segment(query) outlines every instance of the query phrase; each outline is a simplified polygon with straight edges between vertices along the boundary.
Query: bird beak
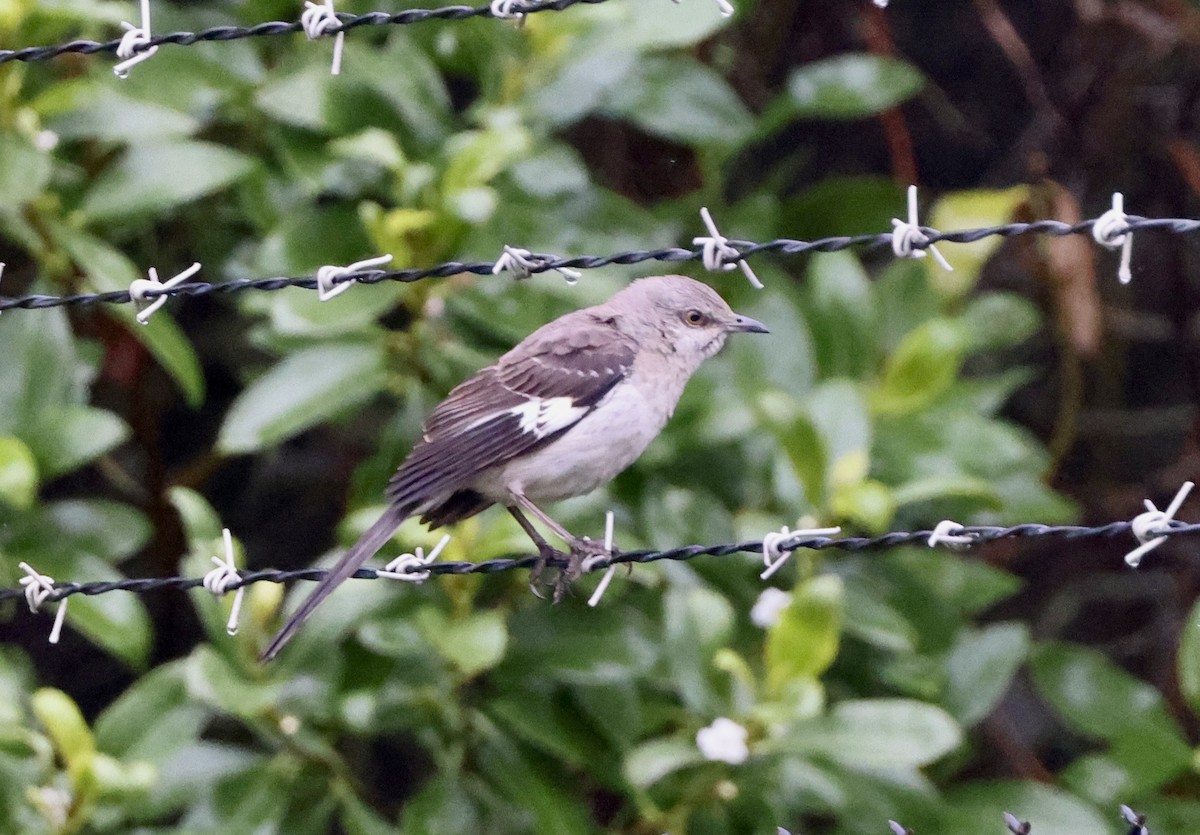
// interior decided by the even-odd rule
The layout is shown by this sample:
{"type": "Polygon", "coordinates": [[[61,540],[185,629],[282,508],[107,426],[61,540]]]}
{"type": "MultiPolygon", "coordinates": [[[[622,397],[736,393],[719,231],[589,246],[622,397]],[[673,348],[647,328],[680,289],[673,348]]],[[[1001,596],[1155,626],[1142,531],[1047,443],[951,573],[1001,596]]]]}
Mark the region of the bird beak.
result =
{"type": "Polygon", "coordinates": [[[762,333],[769,333],[769,329],[762,323],[752,318],[744,316],[738,315],[727,329],[731,332],[762,333]]]}

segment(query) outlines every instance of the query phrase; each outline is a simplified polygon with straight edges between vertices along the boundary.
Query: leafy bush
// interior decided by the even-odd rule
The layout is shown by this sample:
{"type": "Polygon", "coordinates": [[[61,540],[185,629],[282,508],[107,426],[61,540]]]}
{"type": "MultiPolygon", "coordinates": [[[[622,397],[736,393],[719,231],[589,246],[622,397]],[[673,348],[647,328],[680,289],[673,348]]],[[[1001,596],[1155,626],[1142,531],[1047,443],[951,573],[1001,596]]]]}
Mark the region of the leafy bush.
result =
{"type": "MultiPolygon", "coordinates": [[[[593,610],[583,605],[594,578],[560,607],[531,598],[519,573],[441,578],[413,588],[349,582],[272,666],[255,660],[294,592],[264,583],[249,587],[239,635],[224,634],[228,603],[193,589],[187,614],[127,593],[72,597],[68,626],[88,641],[69,652],[111,658],[137,678],[84,703],[70,678],[51,688],[36,668],[43,620],[12,612],[33,637],[4,649],[0,669],[0,830],[28,832],[542,832],[774,832],[777,825],[840,833],[878,832],[893,817],[924,833],[975,831],[1011,808],[1044,833],[1116,832],[1115,803],[1131,803],[1182,830],[1200,825],[1200,803],[1165,795],[1192,770],[1190,745],[1158,692],[1080,645],[1036,640],[1024,622],[979,618],[1021,582],[977,555],[899,548],[868,554],[799,553],[773,581],[787,592],[759,607],[758,559],[745,555],[639,567],[593,610]],[[984,722],[1021,672],[1068,729],[1072,746],[1048,785],[991,772],[984,722]],[[703,754],[696,736],[724,717],[744,730],[703,754]]],[[[98,292],[125,288],[151,264],[165,274],[199,259],[204,281],[303,273],[387,251],[396,268],[495,256],[505,243],[572,255],[656,247],[691,237],[698,205],[712,205],[727,234],[753,239],[882,230],[902,203],[898,187],[873,177],[829,178],[800,191],[783,185],[803,146],[760,168],[751,189],[736,171],[796,120],[862,120],[900,104],[923,88],[923,76],[905,62],[853,53],[796,68],[755,115],[729,83],[739,43],[708,2],[611,3],[531,16],[521,31],[489,19],[354,31],[341,77],[328,76],[328,44],[276,38],[164,48],[119,84],[100,57],[5,67],[0,86],[0,227],[6,238],[6,291],[98,292]],[[616,175],[598,156],[596,135],[667,150],[654,170],[616,175]],[[651,197],[628,186],[628,176],[694,184],[651,197]]],[[[355,287],[326,304],[300,289],[173,301],[143,329],[126,305],[87,311],[8,312],[0,328],[0,553],[9,586],[22,559],[61,581],[207,570],[231,516],[254,567],[303,561],[255,528],[300,518],[287,501],[237,510],[264,471],[315,443],[320,471],[354,471],[337,539],[346,545],[378,514],[386,477],[418,435],[421,417],[452,385],[554,315],[601,299],[648,266],[591,271],[578,283],[465,278],[355,287]],[[202,440],[168,446],[181,420],[202,440]]],[[[976,286],[994,243],[949,252],[959,271],[841,254],[754,264],[768,287],[755,292],[735,274],[711,279],[736,308],[771,323],[772,337],[741,342],[699,372],[662,438],[608,489],[559,507],[564,525],[595,536],[605,508],[616,509],[622,549],[755,539],[781,525],[838,524],[864,534],[936,523],[1067,522],[1075,508],[1043,483],[1050,461],[1040,441],[1001,413],[1010,395],[1032,377],[1013,350],[1044,326],[1039,308],[1023,297],[976,286]]],[[[18,4],[0,17],[4,43],[27,44],[109,34],[126,10],[93,2],[65,7],[18,4]]],[[[455,526],[445,558],[479,560],[529,551],[509,517],[493,512],[455,526]]],[[[154,8],[156,31],[257,23],[297,11],[260,0],[243,4],[154,8]]],[[[1006,221],[1030,196],[1020,189],[949,194],[934,210],[942,227],[1006,221]]],[[[1179,668],[1192,705],[1200,699],[1191,639],[1179,668]]],[[[396,552],[438,540],[410,522],[395,537],[396,552]]]]}

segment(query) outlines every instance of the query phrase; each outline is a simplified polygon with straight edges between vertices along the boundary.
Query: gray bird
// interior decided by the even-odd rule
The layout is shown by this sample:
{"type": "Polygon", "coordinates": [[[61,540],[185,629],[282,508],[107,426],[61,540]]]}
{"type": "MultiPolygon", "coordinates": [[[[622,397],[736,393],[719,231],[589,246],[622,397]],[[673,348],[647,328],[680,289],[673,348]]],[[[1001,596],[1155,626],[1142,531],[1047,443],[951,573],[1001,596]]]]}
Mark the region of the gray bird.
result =
{"type": "Polygon", "coordinates": [[[269,644],[261,659],[272,659],[324,599],[384,545],[405,519],[416,514],[433,529],[470,517],[497,503],[505,506],[537,546],[542,563],[562,555],[539,534],[526,514],[542,522],[569,546],[569,564],[555,593],[578,575],[583,558],[601,551],[592,541],[574,537],[540,508],[539,504],[585,494],[610,481],[638,458],[671,416],[687,381],[705,360],[720,351],[731,332],[767,333],[763,323],[734,313],[712,288],[681,275],[638,279],[601,305],[571,312],[538,329],[501,358],[455,388],[426,420],[421,438],[386,487],[389,508],[342,557],[269,644]]]}

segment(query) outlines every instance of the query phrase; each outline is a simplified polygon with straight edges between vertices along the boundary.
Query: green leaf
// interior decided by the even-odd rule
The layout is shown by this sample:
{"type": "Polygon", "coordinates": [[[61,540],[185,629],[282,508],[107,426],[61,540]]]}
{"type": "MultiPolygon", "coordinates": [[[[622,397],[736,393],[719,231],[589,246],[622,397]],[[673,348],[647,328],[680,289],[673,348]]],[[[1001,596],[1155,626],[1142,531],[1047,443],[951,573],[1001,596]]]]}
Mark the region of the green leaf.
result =
{"type": "Polygon", "coordinates": [[[1166,710],[1162,696],[1155,688],[1122,670],[1097,651],[1061,643],[1043,643],[1036,647],[1030,660],[1030,669],[1034,683],[1042,695],[1075,730],[1092,737],[1109,740],[1134,732],[1166,731],[1170,736],[1179,737],[1177,726],[1166,710]]]}
{"type": "Polygon", "coordinates": [[[326,130],[326,92],[331,83],[329,69],[314,63],[306,63],[297,72],[272,74],[267,82],[259,88],[255,97],[255,105],[266,115],[283,124],[316,131],[326,130]]]}
{"type": "Polygon", "coordinates": [[[108,451],[127,436],[126,426],[112,413],[86,406],[87,384],[92,372],[89,363],[78,355],[75,342],[64,313],[60,310],[43,310],[34,315],[11,315],[0,317],[0,355],[5,359],[0,365],[0,402],[8,407],[0,410],[0,433],[18,437],[35,456],[42,479],[49,479],[75,469],[108,451]]]}
{"type": "Polygon", "coordinates": [[[546,83],[535,86],[528,92],[527,107],[538,120],[544,121],[552,127],[564,126],[575,122],[603,105],[611,91],[628,81],[637,64],[637,56],[627,48],[623,47],[601,50],[572,58],[546,83]]]}
{"type": "Polygon", "coordinates": [[[845,632],[873,646],[892,652],[911,652],[916,648],[918,636],[911,623],[897,610],[887,602],[879,591],[875,589],[862,577],[851,575],[845,579],[845,597],[844,610],[854,615],[844,620],[843,628],[845,632]]]}
{"type": "Polygon", "coordinates": [[[893,179],[881,176],[856,176],[852,177],[830,177],[811,186],[784,202],[780,219],[780,227],[788,230],[789,236],[804,240],[812,240],[825,237],[876,234],[880,231],[891,228],[890,220],[897,215],[904,204],[904,191],[893,179]]]}
{"type": "MultiPolygon", "coordinates": [[[[1029,199],[1030,187],[1022,185],[1004,190],[981,190],[954,192],[941,197],[931,211],[927,222],[934,228],[945,231],[1001,225],[1010,222],[1016,209],[1029,199]]],[[[974,287],[985,263],[1004,240],[997,236],[988,236],[978,241],[965,244],[943,244],[939,246],[955,268],[951,273],[941,269],[932,258],[926,258],[925,270],[931,284],[945,299],[960,299],[974,287]]]]}
{"type": "Polygon", "coordinates": [[[260,680],[251,680],[242,669],[211,645],[201,643],[182,663],[181,669],[189,701],[195,702],[245,718],[255,718],[277,709],[280,697],[280,686],[260,680]]]}
{"type": "Polygon", "coordinates": [[[788,89],[794,114],[803,118],[830,119],[855,119],[873,115],[900,104],[920,91],[924,83],[922,75],[910,65],[900,60],[865,54],[844,54],[803,66],[793,72],[788,81],[788,89]]]}
{"type": "Polygon", "coordinates": [[[502,735],[493,733],[474,749],[473,758],[482,774],[494,788],[512,804],[528,822],[515,830],[558,835],[587,835],[590,831],[584,808],[573,784],[563,780],[560,769],[543,765],[502,735]]]}
{"type": "Polygon", "coordinates": [[[1174,729],[1154,726],[1137,728],[1114,737],[1106,753],[1081,758],[1073,762],[1061,775],[1066,785],[1099,803],[1109,805],[1156,791],[1165,785],[1193,771],[1194,757],[1192,749],[1174,729]]]}
{"type": "Polygon", "coordinates": [[[766,633],[765,652],[768,692],[778,696],[792,681],[818,678],[837,657],[843,612],[843,589],[841,580],[837,575],[825,574],[806,580],[795,588],[791,602],[766,633]]]}
{"type": "Polygon", "coordinates": [[[516,692],[489,699],[487,714],[501,724],[514,739],[519,739],[543,751],[573,768],[584,769],[595,764],[600,752],[586,726],[578,721],[578,716],[572,707],[550,693],[533,690],[516,692]]]}
{"type": "Polygon", "coordinates": [[[818,431],[827,450],[829,471],[827,477],[830,486],[855,484],[865,478],[868,472],[872,442],[872,424],[868,409],[859,384],[849,380],[840,379],[825,382],[812,389],[804,398],[804,407],[818,431]]]}
{"type": "Polygon", "coordinates": [[[767,424],[786,455],[794,473],[802,485],[808,502],[815,507],[823,507],[826,501],[827,469],[827,454],[823,440],[813,422],[804,414],[787,415],[786,407],[780,408],[785,401],[794,404],[791,398],[768,391],[760,396],[760,403],[773,398],[779,402],[764,409],[768,413],[767,424]]]}
{"type": "Polygon", "coordinates": [[[1001,623],[979,629],[963,628],[946,659],[947,678],[946,707],[963,726],[971,726],[986,717],[994,705],[1003,695],[1029,651],[1030,640],[1027,628],[1023,624],[1001,623]]]}
{"type": "Polygon", "coordinates": [[[63,691],[52,688],[42,688],[32,693],[31,707],[39,722],[44,726],[54,742],[56,748],[70,771],[77,777],[81,770],[87,767],[95,753],[95,743],[90,728],[74,701],[63,691]]]}
{"type": "Polygon", "coordinates": [[[713,654],[728,640],[733,628],[734,611],[724,596],[703,587],[670,589],[664,600],[664,648],[673,683],[683,703],[698,713],[710,713],[719,710],[721,706],[714,679],[713,654]]]}
{"type": "MultiPolygon", "coordinates": [[[[1033,831],[1039,835],[1079,835],[1083,833],[1109,833],[1113,831],[1108,819],[1089,805],[1063,791],[1037,783],[1012,781],[1006,782],[995,781],[969,784],[953,789],[946,793],[937,830],[946,833],[964,833],[981,831],[981,822],[1002,821],[1001,814],[1007,811],[1033,824],[1033,831]]],[[[1116,814],[1114,809],[1111,820],[1115,822],[1116,814]]]]}
{"type": "Polygon", "coordinates": [[[655,629],[640,613],[601,607],[589,610],[583,615],[558,606],[552,611],[520,609],[510,618],[511,646],[503,670],[521,675],[533,669],[546,679],[584,685],[628,682],[644,675],[661,655],[654,636],[655,629]]]}
{"type": "Polygon", "coordinates": [[[618,4],[598,9],[600,17],[594,36],[602,42],[637,50],[652,49],[660,50],[697,45],[731,23],[730,19],[721,14],[716,4],[709,6],[689,7],[684,4],[669,4],[655,6],[645,6],[638,4],[618,4]]]}
{"type": "Polygon", "coordinates": [[[29,448],[17,438],[9,436],[0,436],[0,500],[18,509],[29,509],[36,499],[38,484],[37,462],[29,448]]]}
{"type": "Polygon", "coordinates": [[[403,835],[431,835],[435,833],[470,832],[482,832],[485,828],[469,792],[456,774],[436,770],[427,782],[413,795],[404,801],[399,831],[403,835]]]}
{"type": "Polygon", "coordinates": [[[0,133],[0,157],[4,162],[0,167],[0,206],[4,207],[2,211],[13,211],[40,196],[49,182],[52,167],[50,155],[37,150],[24,137],[9,133],[0,133]]]}
{"type": "MultiPolygon", "coordinates": [[[[1194,712],[1200,713],[1200,628],[1194,627],[1182,630],[1177,660],[1179,685],[1182,693],[1194,712]]],[[[1196,602],[1192,608],[1185,622],[1189,624],[1200,624],[1200,602],[1196,602]]]]}
{"type": "Polygon", "coordinates": [[[1001,505],[999,497],[992,483],[986,479],[973,477],[960,473],[950,475],[938,475],[906,481],[892,490],[892,497],[898,507],[923,502],[932,502],[947,499],[964,499],[983,507],[999,509],[1001,505]]]}
{"type": "Polygon", "coordinates": [[[1036,306],[1024,297],[1009,293],[987,293],[972,300],[960,318],[967,338],[966,349],[970,354],[1018,345],[1033,336],[1041,327],[1041,316],[1036,306]]]}
{"type": "Polygon", "coordinates": [[[385,374],[381,348],[373,344],[328,344],[302,350],[287,357],[254,382],[238,396],[225,418],[217,443],[218,449],[226,454],[251,452],[277,443],[322,421],[345,412],[376,394],[383,385],[385,374]]]}
{"type": "MultiPolygon", "coordinates": [[[[961,556],[948,551],[923,549],[898,549],[883,556],[882,562],[906,573],[913,582],[911,605],[917,610],[930,610],[930,597],[939,602],[933,608],[937,610],[947,609],[957,617],[973,614],[1013,594],[1022,584],[1011,574],[977,560],[965,559],[961,556]]],[[[910,617],[914,612],[905,610],[910,617]]]]}
{"type": "Polygon", "coordinates": [[[147,761],[160,764],[177,755],[195,743],[210,714],[206,708],[189,702],[182,674],[182,661],[177,661],[155,668],[139,679],[114,702],[107,707],[94,724],[98,748],[122,759],[147,761]]]}
{"type": "Polygon", "coordinates": [[[105,410],[86,406],[69,406],[44,416],[40,427],[41,433],[29,439],[29,445],[39,460],[46,477],[51,478],[74,470],[116,447],[128,437],[129,429],[118,416],[105,410]]]}
{"type": "Polygon", "coordinates": [[[250,173],[255,164],[251,158],[219,145],[190,141],[186,142],[138,145],[129,148],[119,161],[104,171],[88,191],[80,209],[92,222],[110,222],[145,214],[162,213],[226,187],[250,173]]]}
{"type": "Polygon", "coordinates": [[[796,726],[789,737],[789,744],[802,751],[817,753],[858,768],[913,768],[928,765],[958,747],[961,741],[961,731],[954,719],[941,708],[913,700],[895,699],[867,699],[841,702],[828,715],[796,726]]]}
{"type": "Polygon", "coordinates": [[[5,359],[0,365],[0,402],[6,405],[0,411],[0,431],[18,436],[33,450],[39,423],[43,415],[83,401],[83,392],[73,376],[81,362],[65,313],[60,308],[40,311],[33,316],[16,313],[0,316],[0,355],[5,359]]]}
{"type": "Polygon", "coordinates": [[[876,316],[870,280],[858,259],[850,253],[820,253],[813,256],[809,266],[805,310],[813,340],[817,362],[822,376],[859,378],[876,365],[877,351],[874,327],[876,316]]]}
{"type": "Polygon", "coordinates": [[[883,482],[869,479],[840,484],[835,488],[830,506],[832,512],[835,517],[846,520],[863,527],[872,532],[881,533],[886,530],[894,518],[897,504],[891,490],[883,482]]]}
{"type": "Polygon", "coordinates": [[[876,279],[873,285],[873,292],[877,317],[873,327],[874,337],[880,349],[886,353],[893,352],[906,335],[926,321],[939,315],[942,305],[941,299],[934,293],[920,264],[912,259],[896,259],[890,263],[876,279]]]}
{"type": "Polygon", "coordinates": [[[151,526],[143,514],[131,506],[104,499],[67,499],[53,502],[45,507],[40,522],[40,533],[44,535],[48,526],[53,528],[55,547],[59,549],[85,551],[110,563],[118,563],[146,545],[151,535],[151,526]]]}
{"type": "Polygon", "coordinates": [[[930,405],[952,385],[957,377],[966,341],[964,329],[955,322],[945,319],[931,319],[908,334],[886,362],[880,384],[872,393],[872,406],[879,413],[889,415],[914,413],[930,405]]]}
{"type": "Polygon", "coordinates": [[[604,109],[607,113],[626,119],[650,133],[672,140],[693,145],[735,144],[746,138],[752,130],[753,117],[726,81],[717,73],[689,56],[644,57],[623,84],[613,90],[605,101],[604,109]]]}
{"type": "Polygon", "coordinates": [[[626,780],[635,787],[642,788],[649,787],[671,773],[704,761],[702,756],[694,741],[677,737],[648,740],[632,750],[625,756],[623,770],[626,780]]]}
{"type": "Polygon", "coordinates": [[[96,96],[89,101],[60,114],[48,121],[48,127],[65,140],[91,139],[134,144],[178,138],[194,134],[200,127],[199,121],[193,116],[170,107],[125,95],[109,87],[101,87],[96,96]]]}
{"type": "Polygon", "coordinates": [[[461,617],[451,618],[436,608],[426,607],[417,612],[417,622],[427,640],[466,677],[470,678],[499,664],[505,654],[508,644],[508,632],[504,614],[496,609],[481,611],[461,617]]]}
{"type": "Polygon", "coordinates": [[[344,784],[335,784],[341,789],[337,792],[340,802],[341,820],[347,835],[395,835],[396,830],[392,823],[385,819],[344,784]]]}

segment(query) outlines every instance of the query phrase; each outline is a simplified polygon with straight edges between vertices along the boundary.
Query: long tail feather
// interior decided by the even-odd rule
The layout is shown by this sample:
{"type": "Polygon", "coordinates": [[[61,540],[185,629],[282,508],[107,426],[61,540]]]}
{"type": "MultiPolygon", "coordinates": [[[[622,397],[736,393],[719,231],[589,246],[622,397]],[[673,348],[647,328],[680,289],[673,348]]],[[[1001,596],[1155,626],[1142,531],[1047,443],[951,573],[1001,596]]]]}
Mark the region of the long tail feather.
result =
{"type": "Polygon", "coordinates": [[[299,629],[321,602],[338,586],[352,575],[365,561],[378,552],[409,514],[408,509],[391,507],[357,541],[318,584],[314,590],[271,641],[260,657],[260,661],[268,661],[274,658],[299,629]]]}

